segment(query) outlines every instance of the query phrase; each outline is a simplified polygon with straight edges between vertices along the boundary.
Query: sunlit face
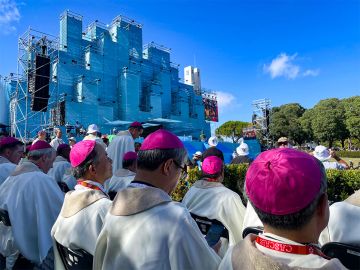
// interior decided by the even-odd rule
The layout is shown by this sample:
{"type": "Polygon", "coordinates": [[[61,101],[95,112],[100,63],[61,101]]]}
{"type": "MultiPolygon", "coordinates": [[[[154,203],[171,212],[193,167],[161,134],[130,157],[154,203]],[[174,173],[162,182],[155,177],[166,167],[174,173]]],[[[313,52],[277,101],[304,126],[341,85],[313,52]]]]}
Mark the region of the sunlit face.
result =
{"type": "Polygon", "coordinates": [[[143,129],[140,129],[134,128],[130,130],[131,136],[132,134],[133,139],[139,138],[142,134],[143,133],[143,129]]]}
{"type": "Polygon", "coordinates": [[[46,133],[45,132],[41,132],[38,136],[39,140],[45,140],[46,136],[46,133]]]}
{"type": "Polygon", "coordinates": [[[19,163],[23,155],[23,151],[24,149],[22,145],[18,145],[9,150],[8,153],[8,158],[12,163],[17,164],[19,163]]]}
{"type": "Polygon", "coordinates": [[[96,145],[97,159],[96,157],[97,162],[93,164],[94,168],[95,168],[97,181],[102,182],[102,183],[108,179],[112,176],[112,161],[108,156],[104,148],[100,145],[96,145]]]}

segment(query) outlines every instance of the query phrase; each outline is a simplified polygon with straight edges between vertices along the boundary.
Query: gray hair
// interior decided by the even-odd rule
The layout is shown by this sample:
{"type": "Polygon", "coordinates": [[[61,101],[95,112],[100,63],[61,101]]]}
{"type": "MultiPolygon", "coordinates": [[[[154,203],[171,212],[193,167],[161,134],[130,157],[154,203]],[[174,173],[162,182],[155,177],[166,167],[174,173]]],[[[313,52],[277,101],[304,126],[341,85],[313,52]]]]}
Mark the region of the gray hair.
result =
{"type": "Polygon", "coordinates": [[[52,148],[45,148],[47,149],[34,150],[29,152],[28,155],[28,159],[30,159],[35,161],[40,159],[40,158],[44,156],[49,157],[54,153],[55,153],[55,150],[52,148]]]}

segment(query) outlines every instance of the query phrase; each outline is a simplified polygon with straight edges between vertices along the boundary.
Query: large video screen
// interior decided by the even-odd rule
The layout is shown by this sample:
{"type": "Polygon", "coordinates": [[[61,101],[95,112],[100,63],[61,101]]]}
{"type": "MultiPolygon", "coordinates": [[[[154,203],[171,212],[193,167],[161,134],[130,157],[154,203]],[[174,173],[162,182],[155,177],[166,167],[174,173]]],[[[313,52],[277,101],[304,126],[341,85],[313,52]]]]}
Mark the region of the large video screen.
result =
{"type": "Polygon", "coordinates": [[[205,120],[208,121],[218,122],[218,104],[216,98],[212,97],[207,97],[203,96],[203,100],[205,111],[205,120]]]}

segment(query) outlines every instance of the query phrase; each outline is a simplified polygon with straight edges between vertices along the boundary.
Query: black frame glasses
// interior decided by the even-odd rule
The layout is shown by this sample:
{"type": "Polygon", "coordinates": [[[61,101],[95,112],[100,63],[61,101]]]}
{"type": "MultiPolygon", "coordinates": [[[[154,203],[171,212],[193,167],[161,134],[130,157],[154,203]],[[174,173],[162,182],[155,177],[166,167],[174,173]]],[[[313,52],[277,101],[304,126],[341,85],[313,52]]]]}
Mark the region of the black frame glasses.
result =
{"type": "Polygon", "coordinates": [[[174,164],[179,168],[181,169],[181,173],[180,180],[185,180],[188,174],[187,171],[187,166],[185,165],[186,166],[182,166],[175,160],[173,160],[174,164]]]}

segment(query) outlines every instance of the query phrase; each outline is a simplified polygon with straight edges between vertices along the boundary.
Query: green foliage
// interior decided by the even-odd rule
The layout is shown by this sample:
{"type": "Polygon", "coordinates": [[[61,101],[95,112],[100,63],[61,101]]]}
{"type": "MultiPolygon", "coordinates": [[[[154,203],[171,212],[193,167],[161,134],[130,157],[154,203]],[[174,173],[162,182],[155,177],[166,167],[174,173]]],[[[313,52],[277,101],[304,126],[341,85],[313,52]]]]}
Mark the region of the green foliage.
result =
{"type": "Polygon", "coordinates": [[[360,170],[342,170],[344,171],[336,170],[327,170],[328,188],[328,196],[330,201],[335,202],[345,200],[349,195],[353,194],[356,190],[360,189],[360,170]]]}
{"type": "Polygon", "coordinates": [[[350,98],[342,100],[345,109],[345,113],[346,121],[345,119],[346,124],[346,128],[347,128],[349,132],[351,137],[356,138],[360,140],[360,96],[355,96],[350,98]]]}
{"type": "MultiPolygon", "coordinates": [[[[334,202],[343,200],[360,188],[360,170],[328,170],[326,171],[328,182],[328,196],[330,201],[334,202]]],[[[246,199],[243,192],[245,177],[248,166],[247,164],[234,164],[226,166],[225,171],[225,178],[223,184],[230,189],[239,194],[244,204],[246,205],[246,199]]],[[[189,171],[188,181],[179,183],[175,190],[172,194],[172,198],[177,201],[181,201],[188,190],[195,181],[201,178],[200,171],[196,168],[189,171]]]]}
{"type": "Polygon", "coordinates": [[[217,128],[215,132],[217,136],[223,136],[228,137],[232,139],[233,143],[237,143],[242,136],[242,132],[243,128],[245,128],[251,126],[251,123],[239,121],[227,121],[218,128],[217,128]]]}
{"type": "Polygon", "coordinates": [[[293,141],[297,144],[302,144],[305,140],[306,136],[303,130],[301,125],[300,118],[306,110],[298,103],[291,103],[287,104],[277,107],[273,108],[271,113],[270,132],[270,136],[276,140],[281,137],[288,137],[292,141],[293,141]]]}
{"type": "Polygon", "coordinates": [[[339,99],[334,98],[330,99],[321,100],[312,110],[313,111],[311,125],[315,139],[318,141],[325,141],[329,142],[329,147],[332,147],[333,142],[337,140],[344,141],[348,137],[349,133],[346,128],[345,121],[345,110],[343,105],[339,99]]]}
{"type": "Polygon", "coordinates": [[[304,114],[300,117],[299,121],[301,126],[304,133],[304,136],[306,141],[310,141],[314,140],[314,135],[312,127],[313,116],[314,114],[313,109],[309,109],[304,112],[304,114]]]}

